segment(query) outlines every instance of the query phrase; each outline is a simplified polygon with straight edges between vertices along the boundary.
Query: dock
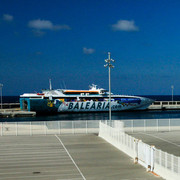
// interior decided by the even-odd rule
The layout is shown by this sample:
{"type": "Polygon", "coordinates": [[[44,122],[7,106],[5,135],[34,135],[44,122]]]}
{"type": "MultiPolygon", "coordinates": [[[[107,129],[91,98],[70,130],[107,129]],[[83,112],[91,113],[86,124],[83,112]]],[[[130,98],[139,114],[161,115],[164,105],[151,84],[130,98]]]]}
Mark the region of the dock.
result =
{"type": "Polygon", "coordinates": [[[36,116],[36,112],[28,111],[24,111],[19,109],[21,108],[14,108],[12,109],[1,109],[0,112],[0,117],[8,118],[9,117],[31,117],[36,116]]]}
{"type": "Polygon", "coordinates": [[[156,101],[152,103],[153,104],[149,106],[148,109],[151,110],[180,110],[180,101],[156,101]]]}
{"type": "Polygon", "coordinates": [[[7,109],[16,108],[20,108],[20,103],[2,103],[2,109],[7,109]]]}

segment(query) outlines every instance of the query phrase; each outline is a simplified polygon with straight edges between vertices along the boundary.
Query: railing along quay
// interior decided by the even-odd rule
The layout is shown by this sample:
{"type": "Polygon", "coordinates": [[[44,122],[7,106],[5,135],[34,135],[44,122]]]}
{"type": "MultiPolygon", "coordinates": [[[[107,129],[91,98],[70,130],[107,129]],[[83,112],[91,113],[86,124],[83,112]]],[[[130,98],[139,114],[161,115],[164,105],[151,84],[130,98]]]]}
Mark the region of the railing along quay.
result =
{"type": "Polygon", "coordinates": [[[81,134],[98,133],[99,131],[99,120],[83,120],[81,121],[41,121],[17,122],[1,122],[0,125],[0,134],[1,136],[12,135],[18,136],[21,135],[31,135],[29,136],[36,135],[45,135],[64,134],[81,134]]]}
{"type": "Polygon", "coordinates": [[[176,180],[180,179],[180,157],[174,155],[163,151],[155,147],[145,143],[140,140],[133,137],[127,134],[126,131],[154,131],[152,130],[160,131],[169,130],[167,131],[180,130],[180,119],[154,120],[155,124],[153,123],[147,124],[147,122],[152,120],[145,119],[147,120],[140,120],[136,122],[136,120],[131,120],[126,122],[126,120],[122,121],[101,121],[100,124],[99,136],[103,138],[108,142],[134,159],[134,163],[139,163],[147,169],[147,171],[151,171],[155,173],[168,180],[176,180]],[[143,123],[138,123],[141,121],[143,123]],[[146,123],[143,125],[144,121],[146,123]]]}
{"type": "Polygon", "coordinates": [[[149,106],[148,109],[151,110],[168,110],[177,109],[175,110],[180,109],[180,101],[156,101],[152,103],[153,104],[149,106]]]}

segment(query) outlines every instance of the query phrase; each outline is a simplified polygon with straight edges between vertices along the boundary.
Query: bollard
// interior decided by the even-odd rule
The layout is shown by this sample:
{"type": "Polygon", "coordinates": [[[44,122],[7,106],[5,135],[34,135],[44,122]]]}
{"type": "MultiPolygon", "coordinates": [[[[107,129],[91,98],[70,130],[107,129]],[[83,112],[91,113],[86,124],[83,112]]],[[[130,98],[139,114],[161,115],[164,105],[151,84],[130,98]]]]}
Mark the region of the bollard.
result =
{"type": "Polygon", "coordinates": [[[134,160],[134,164],[138,164],[138,157],[135,157],[134,160]]]}
{"type": "Polygon", "coordinates": [[[149,164],[146,170],[148,172],[152,171],[151,170],[151,166],[149,164]]]}

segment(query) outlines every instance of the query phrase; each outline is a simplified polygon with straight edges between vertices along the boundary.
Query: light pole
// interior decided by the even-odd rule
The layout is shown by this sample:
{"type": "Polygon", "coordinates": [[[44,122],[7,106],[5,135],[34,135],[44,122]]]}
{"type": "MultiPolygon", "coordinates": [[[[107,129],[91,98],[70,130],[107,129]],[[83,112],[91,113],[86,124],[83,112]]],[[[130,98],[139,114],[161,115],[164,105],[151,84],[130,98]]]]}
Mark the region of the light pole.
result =
{"type": "Polygon", "coordinates": [[[107,64],[103,66],[106,67],[108,66],[109,68],[109,120],[111,120],[111,68],[115,68],[114,67],[111,63],[112,62],[116,62],[114,60],[110,58],[111,53],[109,51],[108,54],[108,59],[105,60],[105,61],[107,64]]]}
{"type": "Polygon", "coordinates": [[[2,108],[2,90],[3,84],[0,84],[1,94],[1,110],[2,108]]]}
{"type": "Polygon", "coordinates": [[[172,103],[173,101],[173,94],[174,86],[173,85],[171,86],[172,90],[172,103]]]}

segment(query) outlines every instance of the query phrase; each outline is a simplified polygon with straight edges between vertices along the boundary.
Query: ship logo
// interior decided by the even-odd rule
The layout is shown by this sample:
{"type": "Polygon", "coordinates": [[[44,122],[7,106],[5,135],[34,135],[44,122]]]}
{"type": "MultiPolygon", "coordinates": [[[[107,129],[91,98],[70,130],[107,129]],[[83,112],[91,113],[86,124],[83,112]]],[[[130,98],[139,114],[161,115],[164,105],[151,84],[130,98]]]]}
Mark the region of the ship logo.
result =
{"type": "Polygon", "coordinates": [[[54,106],[52,101],[48,101],[47,104],[48,107],[53,107],[54,106]]]}
{"type": "Polygon", "coordinates": [[[57,99],[54,101],[54,105],[56,108],[60,108],[58,107],[64,102],[60,99],[61,100],[57,99]]]}

